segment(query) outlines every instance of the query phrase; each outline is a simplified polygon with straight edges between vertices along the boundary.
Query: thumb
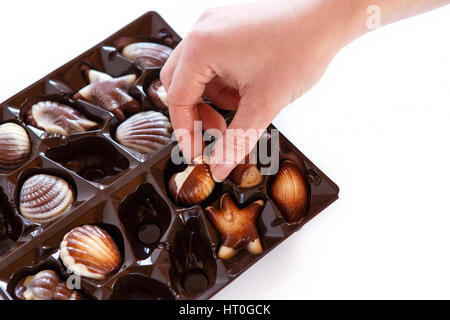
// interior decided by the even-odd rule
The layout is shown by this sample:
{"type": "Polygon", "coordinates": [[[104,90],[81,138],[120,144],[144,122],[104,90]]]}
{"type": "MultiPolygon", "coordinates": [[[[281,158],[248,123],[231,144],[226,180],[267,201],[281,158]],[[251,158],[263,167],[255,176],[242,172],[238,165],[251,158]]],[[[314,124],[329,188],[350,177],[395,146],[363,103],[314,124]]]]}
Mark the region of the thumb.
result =
{"type": "Polygon", "coordinates": [[[212,151],[210,159],[210,166],[214,180],[218,182],[223,182],[238,163],[239,163],[253,150],[264,131],[270,124],[274,117],[270,111],[266,112],[262,99],[254,98],[256,96],[250,93],[245,95],[241,98],[239,106],[235,116],[228,128],[217,138],[212,151]]]}

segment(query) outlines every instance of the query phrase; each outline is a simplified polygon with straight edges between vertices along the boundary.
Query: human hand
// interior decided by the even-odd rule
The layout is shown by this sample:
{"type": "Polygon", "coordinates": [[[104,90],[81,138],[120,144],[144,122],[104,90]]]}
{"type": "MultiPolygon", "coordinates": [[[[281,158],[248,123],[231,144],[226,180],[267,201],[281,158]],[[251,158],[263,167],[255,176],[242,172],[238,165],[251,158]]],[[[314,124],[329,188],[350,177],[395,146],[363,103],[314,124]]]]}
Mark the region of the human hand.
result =
{"type": "MultiPolygon", "coordinates": [[[[183,41],[179,44],[161,72],[161,80],[168,93],[167,99],[172,123],[180,146],[186,159],[191,160],[202,152],[202,145],[194,142],[194,134],[201,136],[201,129],[195,128],[194,121],[202,120],[204,130],[215,128],[222,133],[217,139],[210,159],[213,176],[216,181],[223,181],[231,171],[255,146],[262,129],[266,128],[283,108],[310,89],[321,77],[332,59],[339,50],[358,35],[366,31],[367,7],[373,2],[365,0],[343,0],[337,1],[315,0],[286,0],[282,1],[267,1],[210,9],[203,14],[183,41]],[[221,109],[236,110],[235,116],[227,129],[224,119],[210,106],[200,103],[203,94],[221,109]],[[246,135],[242,140],[242,131],[254,130],[258,135],[246,135]]],[[[377,0],[384,12],[397,13],[408,6],[409,0],[377,0]],[[392,2],[396,2],[397,6],[394,11],[392,2]]],[[[430,0],[416,0],[428,5],[430,0]]],[[[443,0],[431,0],[437,3],[443,0]]],[[[389,15],[386,20],[393,18],[389,15]]]]}

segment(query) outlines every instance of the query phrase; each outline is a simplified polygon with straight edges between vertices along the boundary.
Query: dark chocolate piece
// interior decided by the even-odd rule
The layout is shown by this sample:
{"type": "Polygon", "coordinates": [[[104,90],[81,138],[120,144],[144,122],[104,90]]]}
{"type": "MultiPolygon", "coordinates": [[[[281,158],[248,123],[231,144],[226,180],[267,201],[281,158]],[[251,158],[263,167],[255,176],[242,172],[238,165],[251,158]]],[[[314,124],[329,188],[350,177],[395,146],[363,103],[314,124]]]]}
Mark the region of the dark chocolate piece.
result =
{"type": "Polygon", "coordinates": [[[238,249],[245,246],[249,252],[253,254],[260,254],[263,250],[260,241],[259,235],[256,226],[256,221],[264,206],[264,201],[260,200],[255,201],[249,206],[243,209],[239,209],[234,203],[229,194],[224,194],[220,201],[220,210],[210,207],[206,208],[206,213],[222,236],[222,243],[218,253],[218,257],[225,260],[229,259],[235,255],[238,249]]]}
{"type": "Polygon", "coordinates": [[[285,218],[289,222],[295,223],[296,222],[300,222],[305,212],[308,199],[308,190],[306,182],[301,173],[294,163],[290,160],[286,160],[281,163],[280,169],[270,190],[271,196],[285,218]]]}
{"type": "Polygon", "coordinates": [[[124,121],[125,117],[124,112],[136,113],[140,111],[140,106],[139,102],[129,95],[128,91],[135,82],[137,77],[133,74],[124,76],[118,78],[114,78],[107,74],[94,70],[86,71],[90,84],[79,91],[74,97],[76,99],[84,99],[114,114],[119,121],[124,121]]]}

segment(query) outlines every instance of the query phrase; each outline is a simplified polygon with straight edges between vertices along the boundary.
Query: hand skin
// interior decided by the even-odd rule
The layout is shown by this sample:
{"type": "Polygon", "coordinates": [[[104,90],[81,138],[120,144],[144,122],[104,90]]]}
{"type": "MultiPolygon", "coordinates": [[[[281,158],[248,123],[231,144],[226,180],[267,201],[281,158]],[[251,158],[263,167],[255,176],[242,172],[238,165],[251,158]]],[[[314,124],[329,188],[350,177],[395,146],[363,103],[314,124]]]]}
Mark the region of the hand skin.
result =
{"type": "Polygon", "coordinates": [[[178,45],[161,72],[161,80],[168,93],[167,99],[172,123],[184,157],[189,161],[202,152],[201,146],[194,146],[194,135],[199,129],[194,127],[194,121],[202,120],[203,130],[216,129],[224,133],[216,142],[211,159],[211,170],[216,181],[223,181],[231,171],[255,146],[259,136],[238,139],[239,133],[234,133],[234,129],[265,129],[283,108],[304,94],[320,79],[333,57],[347,44],[369,31],[367,23],[369,17],[368,8],[376,4],[380,9],[381,25],[389,23],[449,4],[450,0],[284,0],[276,1],[270,0],[246,4],[221,7],[207,10],[196,23],[183,41],[178,45]],[[198,104],[203,94],[221,109],[236,110],[236,114],[228,129],[222,116],[206,104],[198,104]],[[181,133],[176,129],[184,129],[181,133]]]}

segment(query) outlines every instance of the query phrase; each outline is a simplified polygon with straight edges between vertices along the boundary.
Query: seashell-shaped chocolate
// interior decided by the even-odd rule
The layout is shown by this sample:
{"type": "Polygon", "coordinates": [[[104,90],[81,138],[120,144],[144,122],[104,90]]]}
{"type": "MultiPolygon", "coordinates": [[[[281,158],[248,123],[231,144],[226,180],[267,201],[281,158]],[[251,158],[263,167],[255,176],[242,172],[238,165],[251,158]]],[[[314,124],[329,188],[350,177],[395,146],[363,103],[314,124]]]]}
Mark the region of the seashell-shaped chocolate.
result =
{"type": "Polygon", "coordinates": [[[292,223],[299,222],[304,215],[308,199],[308,187],[301,173],[295,164],[290,160],[286,160],[281,163],[280,169],[275,179],[270,191],[272,198],[286,220],[292,223]]]}
{"type": "Polygon", "coordinates": [[[190,206],[202,202],[213,192],[215,186],[215,182],[213,178],[208,164],[204,160],[201,156],[195,159],[184,171],[174,174],[170,179],[168,187],[170,192],[176,203],[185,206],[190,206]]]}
{"type": "Polygon", "coordinates": [[[63,179],[58,177],[46,174],[38,174],[30,177],[24,182],[20,193],[19,204],[20,213],[26,218],[34,222],[41,223],[45,223],[57,218],[61,215],[69,210],[74,200],[74,193],[71,185],[63,179]]]}
{"type": "Polygon", "coordinates": [[[147,90],[147,94],[155,107],[161,110],[165,110],[168,108],[167,101],[167,93],[162,83],[159,78],[157,79],[156,79],[152,82],[147,90]]]}
{"type": "Polygon", "coordinates": [[[129,148],[139,152],[148,154],[156,151],[167,145],[171,139],[172,126],[168,118],[160,112],[152,111],[147,111],[136,114],[121,124],[116,131],[116,138],[119,143],[129,148]]]}
{"type": "Polygon", "coordinates": [[[63,135],[67,135],[75,133],[79,133],[89,131],[98,128],[98,123],[95,122],[88,119],[76,110],[64,104],[52,101],[41,101],[32,106],[28,111],[26,117],[26,121],[28,124],[45,131],[49,133],[55,133],[63,135]]]}
{"type": "Polygon", "coordinates": [[[104,230],[97,226],[91,225],[83,225],[85,226],[75,228],[65,235],[63,240],[60,245],[60,257],[65,266],[72,272],[81,276],[98,280],[106,279],[104,278],[118,270],[122,263],[122,258],[118,248],[112,237],[104,230]]]}
{"type": "Polygon", "coordinates": [[[19,282],[15,289],[15,293],[16,297],[22,300],[84,300],[84,298],[78,291],[69,289],[64,281],[63,283],[57,274],[51,270],[43,270],[36,274],[26,277],[19,282]]]}
{"type": "Polygon", "coordinates": [[[0,169],[13,169],[19,166],[28,159],[31,149],[31,145],[29,137],[27,133],[23,127],[15,123],[5,123],[0,126],[0,169]]]}
{"type": "Polygon", "coordinates": [[[233,183],[243,188],[249,188],[258,185],[263,182],[263,177],[260,172],[258,168],[255,164],[239,164],[233,170],[230,174],[230,178],[233,183]]]}
{"type": "Polygon", "coordinates": [[[74,99],[84,99],[114,114],[118,120],[123,121],[125,120],[124,112],[138,112],[140,109],[140,105],[128,92],[136,80],[136,75],[132,74],[114,78],[108,74],[93,70],[87,70],[85,73],[90,83],[89,85],[81,89],[78,93],[74,95],[74,99]]]}
{"type": "Polygon", "coordinates": [[[173,49],[167,46],[156,43],[148,42],[138,42],[127,45],[122,51],[122,55],[123,55],[131,60],[139,66],[143,68],[161,68],[165,63],[173,51],[173,49]]]}

